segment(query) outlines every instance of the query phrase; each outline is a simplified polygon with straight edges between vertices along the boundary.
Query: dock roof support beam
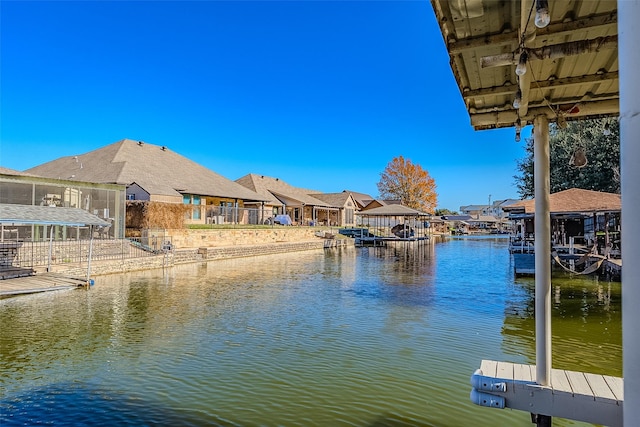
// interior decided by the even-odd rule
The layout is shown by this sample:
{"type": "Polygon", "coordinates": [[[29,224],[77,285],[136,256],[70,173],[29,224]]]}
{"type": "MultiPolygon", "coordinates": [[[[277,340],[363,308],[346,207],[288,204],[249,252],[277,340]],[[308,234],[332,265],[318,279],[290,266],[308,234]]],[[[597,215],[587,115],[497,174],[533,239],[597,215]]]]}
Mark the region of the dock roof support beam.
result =
{"type": "Polygon", "coordinates": [[[621,157],[622,219],[622,245],[624,265],[622,274],[623,360],[624,394],[625,403],[623,413],[623,426],[637,425],[640,418],[640,385],[640,339],[638,335],[638,326],[640,322],[640,271],[640,220],[640,185],[640,169],[637,165],[640,161],[640,145],[637,140],[640,133],[640,81],[637,76],[640,65],[640,52],[637,47],[640,36],[640,0],[618,0],[620,52],[619,56],[620,68],[620,123],[621,157]]]}
{"type": "Polygon", "coordinates": [[[534,181],[535,203],[535,319],[536,341],[536,383],[549,387],[551,375],[551,255],[550,249],[551,245],[550,206],[549,200],[550,192],[549,121],[545,115],[539,115],[534,118],[534,181]]]}

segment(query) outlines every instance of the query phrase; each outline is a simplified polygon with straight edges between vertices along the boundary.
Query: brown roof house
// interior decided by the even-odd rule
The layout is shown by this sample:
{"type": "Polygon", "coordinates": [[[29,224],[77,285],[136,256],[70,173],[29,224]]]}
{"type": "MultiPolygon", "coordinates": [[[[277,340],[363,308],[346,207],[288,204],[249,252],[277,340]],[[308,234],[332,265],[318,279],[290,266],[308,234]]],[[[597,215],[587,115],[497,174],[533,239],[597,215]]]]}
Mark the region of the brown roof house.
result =
{"type": "Polygon", "coordinates": [[[278,178],[251,173],[236,180],[236,182],[268,199],[264,206],[266,219],[281,214],[289,215],[295,224],[306,225],[332,225],[336,226],[353,225],[356,202],[349,193],[323,193],[313,190],[295,187],[278,178]]]}
{"type": "Polygon", "coordinates": [[[357,210],[361,210],[366,207],[369,203],[373,201],[375,199],[371,195],[348,190],[343,190],[343,192],[350,193],[356,202],[357,204],[357,210]]]}
{"type": "Polygon", "coordinates": [[[327,211],[330,215],[330,223],[343,226],[354,226],[356,223],[356,219],[355,214],[358,209],[358,203],[350,192],[343,191],[338,193],[323,193],[313,194],[313,196],[327,203],[331,206],[338,209],[338,211],[327,211]],[[336,213],[336,217],[332,216],[336,213]]]}
{"type": "MultiPolygon", "coordinates": [[[[264,197],[163,146],[128,139],[125,139],[87,153],[59,158],[27,170],[26,172],[52,178],[65,177],[88,182],[121,184],[127,186],[126,195],[128,201],[141,200],[150,206],[155,202],[165,203],[165,213],[172,209],[174,217],[187,224],[214,222],[248,223],[252,220],[257,221],[257,216],[243,208],[246,203],[260,203],[266,201],[264,197]],[[181,205],[179,209],[175,205],[181,205]]],[[[127,208],[133,208],[134,203],[129,203],[127,208]]],[[[164,224],[163,228],[173,228],[164,224]]]]}

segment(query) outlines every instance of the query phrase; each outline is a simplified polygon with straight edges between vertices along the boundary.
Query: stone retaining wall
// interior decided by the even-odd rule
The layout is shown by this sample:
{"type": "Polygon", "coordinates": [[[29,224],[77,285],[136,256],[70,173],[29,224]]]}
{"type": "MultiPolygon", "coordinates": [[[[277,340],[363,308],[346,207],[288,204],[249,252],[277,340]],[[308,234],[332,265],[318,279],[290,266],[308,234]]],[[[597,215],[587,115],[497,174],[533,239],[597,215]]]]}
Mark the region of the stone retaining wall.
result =
{"type": "MultiPolygon", "coordinates": [[[[311,240],[299,242],[287,242],[252,245],[239,245],[223,247],[209,247],[203,246],[199,248],[178,249],[166,254],[121,260],[105,261],[96,261],[91,263],[91,277],[102,275],[171,267],[176,265],[194,262],[205,262],[224,259],[266,255],[272,254],[322,249],[342,246],[353,245],[353,241],[344,239],[320,239],[316,237],[315,240],[311,240]]],[[[85,277],[87,273],[87,268],[64,265],[55,265],[53,271],[75,277],[85,277]]]]}
{"type": "Polygon", "coordinates": [[[165,231],[166,238],[170,240],[173,246],[178,249],[206,247],[221,247],[255,245],[261,245],[273,243],[292,242],[319,240],[316,236],[316,232],[332,232],[337,235],[337,228],[332,231],[329,228],[313,227],[278,226],[273,228],[263,229],[170,229],[165,231]]]}

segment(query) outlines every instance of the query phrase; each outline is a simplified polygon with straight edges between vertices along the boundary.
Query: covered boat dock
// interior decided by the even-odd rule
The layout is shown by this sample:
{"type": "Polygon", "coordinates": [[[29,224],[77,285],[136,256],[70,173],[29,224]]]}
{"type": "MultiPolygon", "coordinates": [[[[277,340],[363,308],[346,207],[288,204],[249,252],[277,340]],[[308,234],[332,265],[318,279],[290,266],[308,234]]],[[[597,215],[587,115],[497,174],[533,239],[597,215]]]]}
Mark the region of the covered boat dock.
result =
{"type": "MultiPolygon", "coordinates": [[[[91,261],[93,245],[93,231],[97,228],[110,226],[110,223],[82,209],[50,206],[40,206],[9,204],[0,204],[0,226],[3,231],[6,226],[28,225],[35,224],[49,227],[49,241],[51,245],[54,237],[54,230],[56,226],[81,226],[90,228],[90,242],[87,257],[88,262],[86,278],[65,278],[51,274],[51,246],[49,246],[47,273],[43,275],[35,275],[34,266],[15,265],[14,261],[23,242],[16,240],[0,239],[0,278],[2,282],[0,286],[0,293],[4,296],[60,289],[90,284],[91,261]],[[9,280],[13,281],[10,285],[9,280]]],[[[1,232],[0,237],[5,235],[1,232]]]]}
{"type": "Polygon", "coordinates": [[[355,213],[359,218],[357,222],[364,227],[361,235],[355,235],[355,242],[356,246],[383,246],[390,242],[423,242],[429,239],[428,233],[429,227],[428,220],[430,215],[415,209],[399,204],[390,204],[355,213]]]}
{"type": "Polygon", "coordinates": [[[540,427],[551,426],[552,417],[564,417],[611,426],[633,426],[640,420],[640,406],[632,404],[640,400],[640,343],[636,331],[640,318],[640,262],[627,263],[622,273],[623,363],[624,380],[618,377],[615,392],[607,381],[602,387],[580,387],[567,394],[554,393],[560,380],[552,371],[551,330],[551,256],[549,122],[562,126],[568,121],[593,118],[618,117],[620,125],[622,206],[621,240],[624,257],[634,260],[640,255],[640,222],[636,221],[640,214],[640,169],[640,146],[635,143],[640,132],[640,88],[636,70],[640,68],[640,50],[636,49],[640,38],[640,0],[597,0],[585,2],[526,0],[507,2],[488,0],[430,0],[449,55],[449,63],[474,130],[513,128],[515,142],[520,141],[523,127],[533,124],[535,208],[535,326],[536,348],[535,364],[527,365],[531,379],[526,391],[510,394],[501,406],[494,405],[522,383],[506,370],[488,369],[483,361],[478,375],[487,378],[488,391],[472,387],[472,393],[485,393],[475,403],[495,407],[507,407],[531,412],[533,422],[540,427]],[[606,417],[596,416],[603,399],[608,399],[606,417]]]}
{"type": "MultiPolygon", "coordinates": [[[[549,196],[551,227],[552,257],[560,267],[577,274],[588,274],[598,271],[601,265],[608,266],[607,270],[616,269],[621,265],[620,233],[621,215],[621,196],[616,194],[573,188],[552,194],[549,196]],[[586,268],[582,269],[574,268],[578,262],[586,268]]],[[[513,254],[515,274],[535,274],[534,264],[535,242],[534,224],[535,216],[535,199],[519,201],[504,208],[514,223],[515,230],[511,236],[509,250],[513,254]]]]}

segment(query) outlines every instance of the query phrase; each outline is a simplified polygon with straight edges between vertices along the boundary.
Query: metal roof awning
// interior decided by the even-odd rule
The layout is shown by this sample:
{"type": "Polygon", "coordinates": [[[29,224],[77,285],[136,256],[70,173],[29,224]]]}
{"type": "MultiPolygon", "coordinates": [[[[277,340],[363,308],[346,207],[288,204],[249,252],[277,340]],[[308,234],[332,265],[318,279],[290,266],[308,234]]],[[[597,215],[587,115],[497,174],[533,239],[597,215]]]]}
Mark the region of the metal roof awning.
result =
{"type": "Polygon", "coordinates": [[[450,64],[473,126],[477,130],[507,127],[519,127],[532,123],[535,116],[544,115],[552,122],[615,115],[619,113],[618,17],[616,0],[570,1],[548,1],[550,24],[540,29],[535,22],[537,1],[527,0],[505,2],[494,0],[467,0],[463,1],[431,0],[450,58],[450,64]]]}
{"type": "Polygon", "coordinates": [[[0,204],[0,223],[5,224],[29,224],[52,225],[83,226],[108,226],[112,224],[84,210],[77,208],[8,204],[0,204]]]}

